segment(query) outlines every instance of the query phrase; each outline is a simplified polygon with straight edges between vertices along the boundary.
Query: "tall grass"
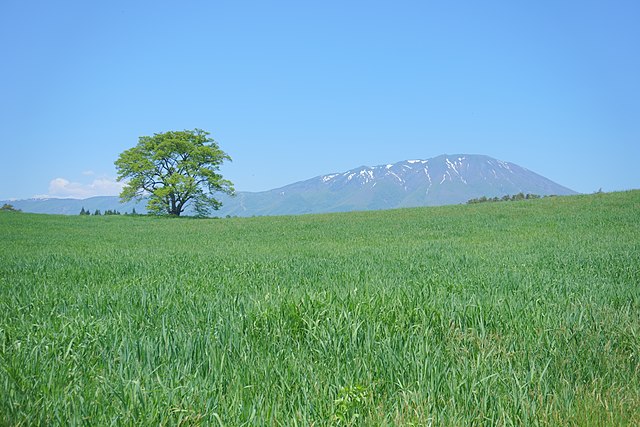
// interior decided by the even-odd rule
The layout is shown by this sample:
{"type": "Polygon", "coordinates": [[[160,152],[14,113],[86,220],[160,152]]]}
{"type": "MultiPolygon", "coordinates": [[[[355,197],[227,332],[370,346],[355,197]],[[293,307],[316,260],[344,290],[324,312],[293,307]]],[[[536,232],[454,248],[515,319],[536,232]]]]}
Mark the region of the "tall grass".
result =
{"type": "Polygon", "coordinates": [[[479,205],[309,216],[211,220],[173,220],[138,217],[70,217],[4,213],[0,217],[0,424],[12,425],[640,425],[640,191],[479,205]]]}

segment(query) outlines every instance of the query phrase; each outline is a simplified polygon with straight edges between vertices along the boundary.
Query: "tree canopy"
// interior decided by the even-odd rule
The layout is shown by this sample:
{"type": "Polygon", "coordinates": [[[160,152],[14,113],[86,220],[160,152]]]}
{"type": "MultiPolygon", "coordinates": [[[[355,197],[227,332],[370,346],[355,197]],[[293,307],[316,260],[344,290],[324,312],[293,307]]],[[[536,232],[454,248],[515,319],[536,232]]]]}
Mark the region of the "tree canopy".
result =
{"type": "Polygon", "coordinates": [[[1,208],[0,206],[0,211],[8,211],[17,212],[21,212],[21,210],[15,208],[13,205],[5,203],[1,208]]]}
{"type": "Polygon", "coordinates": [[[221,202],[214,197],[214,193],[234,194],[233,184],[218,173],[220,165],[226,160],[231,161],[230,157],[221,149],[216,141],[209,137],[209,133],[200,129],[172,131],[140,137],[137,145],[123,152],[115,162],[118,173],[118,181],[126,180],[126,184],[120,195],[122,201],[138,200],[148,198],[147,207],[150,213],[180,216],[191,202],[195,211],[200,216],[206,215],[212,210],[221,208],[221,202]]]}

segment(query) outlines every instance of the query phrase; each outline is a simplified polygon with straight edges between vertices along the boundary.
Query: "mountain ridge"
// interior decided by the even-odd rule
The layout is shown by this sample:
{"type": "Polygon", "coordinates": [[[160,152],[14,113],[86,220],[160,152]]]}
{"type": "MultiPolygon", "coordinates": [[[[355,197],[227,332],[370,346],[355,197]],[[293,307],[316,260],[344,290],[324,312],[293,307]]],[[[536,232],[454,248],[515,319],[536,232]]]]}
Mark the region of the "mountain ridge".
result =
{"type": "Polygon", "coordinates": [[[414,159],[375,166],[363,166],[343,172],[336,172],[293,183],[276,189],[253,193],[238,193],[238,201],[226,200],[226,213],[242,216],[251,211],[263,216],[275,212],[279,214],[334,212],[357,210],[369,210],[465,203],[472,198],[502,196],[521,192],[542,195],[569,195],[577,193],[527,169],[513,163],[495,159],[485,155],[455,154],[451,155],[445,154],[425,160],[414,159]]]}
{"type": "MultiPolygon", "coordinates": [[[[365,165],[342,172],[335,172],[292,183],[279,188],[258,192],[238,192],[236,196],[218,195],[224,206],[219,211],[213,212],[213,216],[252,216],[339,212],[359,210],[371,210],[466,203],[470,199],[482,197],[500,197],[521,192],[542,195],[572,195],[577,193],[517,164],[478,154],[443,154],[432,158],[404,160],[399,162],[374,166],[365,165]]],[[[96,209],[130,212],[134,207],[139,214],[145,212],[144,201],[121,204],[116,196],[99,196],[87,199],[59,199],[6,201],[17,208],[28,212],[74,214],[79,212],[82,207],[92,212],[96,209]]]]}

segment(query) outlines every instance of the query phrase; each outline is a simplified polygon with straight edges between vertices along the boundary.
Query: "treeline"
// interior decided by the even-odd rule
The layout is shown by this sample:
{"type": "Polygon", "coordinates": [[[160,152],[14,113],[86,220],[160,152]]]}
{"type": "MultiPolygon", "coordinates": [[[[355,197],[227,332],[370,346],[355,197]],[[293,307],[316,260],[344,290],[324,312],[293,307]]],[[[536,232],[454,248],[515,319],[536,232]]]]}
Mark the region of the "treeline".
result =
{"type": "MultiPolygon", "coordinates": [[[[114,210],[107,210],[103,213],[98,209],[97,209],[92,213],[87,209],[86,211],[84,207],[83,206],[79,214],[80,215],[92,215],[96,216],[105,215],[105,216],[110,215],[121,215],[120,211],[114,210]]],[[[122,215],[139,215],[136,211],[134,207],[132,211],[130,214],[126,212],[122,215]]]]}
{"type": "Polygon", "coordinates": [[[542,197],[542,196],[535,194],[525,194],[521,192],[514,195],[505,195],[501,197],[497,197],[489,198],[485,196],[468,200],[467,204],[483,203],[488,202],[513,201],[525,200],[534,199],[538,199],[542,197]]]}

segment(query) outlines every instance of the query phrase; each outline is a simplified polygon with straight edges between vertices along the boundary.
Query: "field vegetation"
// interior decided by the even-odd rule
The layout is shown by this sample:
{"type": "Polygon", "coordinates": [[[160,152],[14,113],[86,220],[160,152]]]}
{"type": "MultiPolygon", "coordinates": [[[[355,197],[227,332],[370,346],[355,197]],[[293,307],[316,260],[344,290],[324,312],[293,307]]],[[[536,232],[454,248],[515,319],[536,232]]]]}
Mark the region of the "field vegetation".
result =
{"type": "Polygon", "coordinates": [[[237,219],[169,219],[135,216],[50,216],[0,211],[0,425],[301,425],[640,425],[640,190],[620,193],[358,213],[237,219]]]}

